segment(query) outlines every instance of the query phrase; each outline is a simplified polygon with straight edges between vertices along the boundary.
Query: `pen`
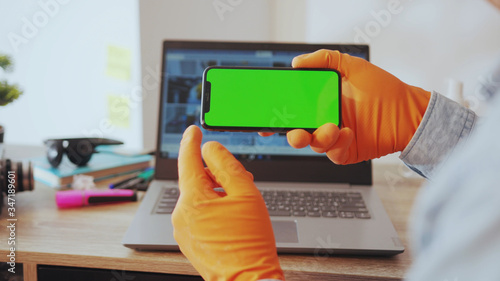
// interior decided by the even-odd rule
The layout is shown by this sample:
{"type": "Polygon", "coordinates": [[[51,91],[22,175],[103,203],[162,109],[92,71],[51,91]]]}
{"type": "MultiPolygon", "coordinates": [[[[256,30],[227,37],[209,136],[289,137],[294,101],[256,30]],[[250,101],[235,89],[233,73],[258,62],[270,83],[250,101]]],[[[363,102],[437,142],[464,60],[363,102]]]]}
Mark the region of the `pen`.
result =
{"type": "Polygon", "coordinates": [[[116,187],[125,183],[133,179],[137,178],[137,172],[135,175],[128,177],[125,179],[118,182],[113,183],[109,184],[109,188],[112,189],[116,188],[116,187]]]}
{"type": "Polygon", "coordinates": [[[150,181],[153,178],[154,174],[154,169],[151,168],[146,170],[142,173],[137,176],[137,178],[130,180],[120,185],[115,186],[114,188],[117,189],[128,189],[132,188],[137,185],[141,183],[150,181]]]}
{"type": "Polygon", "coordinates": [[[77,207],[89,205],[108,203],[112,203],[130,201],[137,201],[137,195],[135,191],[131,190],[68,190],[66,191],[60,191],[56,192],[56,203],[59,208],[64,208],[77,207]]]}
{"type": "Polygon", "coordinates": [[[146,173],[147,172],[152,171],[150,170],[154,171],[154,168],[152,167],[148,167],[150,168],[146,168],[145,170],[134,173],[134,175],[127,178],[121,181],[109,184],[109,188],[112,189],[119,188],[119,186],[124,184],[129,181],[135,179],[139,176],[146,173]]]}

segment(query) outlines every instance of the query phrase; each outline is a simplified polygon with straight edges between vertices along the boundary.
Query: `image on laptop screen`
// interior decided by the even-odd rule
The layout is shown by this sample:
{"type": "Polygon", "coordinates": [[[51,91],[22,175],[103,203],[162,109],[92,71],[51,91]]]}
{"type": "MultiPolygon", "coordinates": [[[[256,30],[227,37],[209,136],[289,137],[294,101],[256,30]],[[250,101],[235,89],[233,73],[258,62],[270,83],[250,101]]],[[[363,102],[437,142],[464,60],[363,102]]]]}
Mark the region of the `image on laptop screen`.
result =
{"type": "MultiPolygon", "coordinates": [[[[240,49],[180,48],[164,48],[163,81],[161,92],[163,103],[160,121],[160,158],[177,159],[180,140],[185,129],[190,125],[197,125],[201,128],[200,122],[201,96],[201,82],[204,69],[209,66],[244,66],[267,67],[290,67],[293,57],[309,51],[272,50],[266,49],[259,50],[251,49],[246,50],[240,49]]],[[[218,141],[227,148],[238,158],[261,160],[279,156],[323,156],[314,152],[309,147],[302,149],[294,149],[288,143],[285,134],[275,134],[269,137],[261,137],[257,133],[231,132],[215,132],[202,129],[204,142],[211,141],[218,141]]],[[[360,51],[349,54],[367,59],[367,52],[360,51]]]]}

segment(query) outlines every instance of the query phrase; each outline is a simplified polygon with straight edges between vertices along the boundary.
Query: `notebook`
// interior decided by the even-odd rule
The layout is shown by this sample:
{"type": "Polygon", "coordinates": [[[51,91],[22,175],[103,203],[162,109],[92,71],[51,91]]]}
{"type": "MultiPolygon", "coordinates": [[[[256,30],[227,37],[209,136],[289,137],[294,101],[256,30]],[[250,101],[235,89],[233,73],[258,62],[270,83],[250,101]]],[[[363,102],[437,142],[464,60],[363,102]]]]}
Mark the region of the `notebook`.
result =
{"type": "Polygon", "coordinates": [[[98,181],[143,170],[147,168],[151,165],[152,155],[140,155],[128,156],[112,153],[103,152],[93,154],[91,159],[87,165],[79,167],[69,161],[68,157],[63,157],[63,160],[57,168],[52,167],[47,160],[47,157],[40,157],[31,160],[34,167],[34,180],[42,183],[51,187],[65,187],[72,183],[74,175],[83,174],[95,177],[93,181],[98,181]]]}
{"type": "MultiPolygon", "coordinates": [[[[403,252],[404,248],[392,224],[372,186],[372,169],[370,161],[344,166],[335,165],[324,155],[313,152],[310,148],[294,149],[289,146],[285,134],[276,134],[270,137],[261,137],[256,133],[228,132],[215,132],[203,130],[204,141],[218,141],[230,150],[254,176],[256,185],[263,195],[270,215],[279,253],[300,253],[320,255],[393,255],[403,252]]],[[[256,43],[242,42],[219,42],[173,41],[163,41],[162,69],[156,161],[155,177],[143,199],[137,212],[122,241],[125,246],[140,250],[178,250],[170,220],[179,193],[177,183],[177,156],[183,131],[191,124],[200,125],[200,98],[202,73],[206,67],[215,65],[232,66],[289,67],[294,56],[322,49],[338,50],[369,60],[369,47],[365,45],[256,43]]]]}

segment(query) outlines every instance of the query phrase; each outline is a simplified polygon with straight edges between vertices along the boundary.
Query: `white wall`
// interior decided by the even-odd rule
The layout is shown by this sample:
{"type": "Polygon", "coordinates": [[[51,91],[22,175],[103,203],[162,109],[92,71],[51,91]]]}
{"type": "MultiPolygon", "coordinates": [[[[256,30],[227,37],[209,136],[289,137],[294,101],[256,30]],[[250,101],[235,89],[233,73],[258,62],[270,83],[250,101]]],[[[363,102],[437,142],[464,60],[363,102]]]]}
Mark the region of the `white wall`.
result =
{"type": "Polygon", "coordinates": [[[307,15],[306,13],[308,2],[303,0],[275,0],[270,2],[271,6],[272,36],[273,41],[286,42],[297,42],[302,43],[306,41],[307,35],[307,15]]]}
{"type": "MultiPolygon", "coordinates": [[[[447,94],[450,79],[462,82],[464,94],[472,109],[482,114],[487,105],[476,91],[479,79],[489,72],[494,65],[500,63],[500,12],[485,0],[420,0],[416,1],[408,0],[290,0],[279,1],[273,15],[280,19],[279,32],[275,38],[285,41],[302,41],[312,43],[370,43],[371,62],[394,74],[406,83],[447,94]],[[297,27],[297,21],[305,24],[305,31],[297,27]]],[[[389,162],[397,162],[398,153],[384,157],[374,163],[389,162]]]]}
{"type": "MultiPolygon", "coordinates": [[[[446,94],[449,78],[464,82],[464,94],[475,101],[473,97],[478,77],[486,73],[500,58],[500,12],[485,0],[443,0],[439,1],[425,0],[414,1],[408,0],[353,0],[349,1],[331,0],[308,0],[294,2],[306,3],[304,15],[307,27],[305,33],[304,42],[352,42],[369,43],[371,48],[371,61],[392,73],[407,83],[446,94]]],[[[295,29],[286,29],[282,38],[295,38],[295,29]]],[[[287,17],[281,14],[281,19],[292,24],[297,21],[297,15],[287,17]]]]}
{"type": "MultiPolygon", "coordinates": [[[[103,136],[121,140],[131,147],[142,147],[141,109],[140,92],[140,66],[138,11],[137,0],[78,1],[62,0],[14,1],[0,0],[0,53],[6,53],[12,56],[15,61],[15,69],[13,73],[0,75],[0,79],[7,77],[9,81],[18,83],[25,92],[20,99],[0,109],[0,123],[6,127],[6,143],[41,145],[43,139],[54,137],[79,136],[103,136]],[[126,81],[107,76],[107,48],[109,44],[130,50],[131,58],[130,79],[126,81]],[[116,94],[130,99],[130,120],[128,129],[109,124],[107,98],[108,94],[116,94]],[[25,39],[16,41],[11,39],[15,34],[25,39]],[[134,101],[133,95],[138,95],[139,101],[134,101]]],[[[123,106],[114,110],[124,110],[123,106]]]]}
{"type": "MultiPolygon", "coordinates": [[[[388,8],[388,0],[272,0],[135,0],[77,1],[63,0],[16,1],[0,0],[0,52],[11,54],[15,60],[15,71],[6,77],[11,81],[17,82],[25,91],[24,95],[14,103],[0,109],[0,123],[6,127],[6,141],[11,143],[40,144],[44,138],[63,136],[102,135],[123,140],[130,146],[154,148],[156,140],[161,42],[166,39],[307,42],[330,43],[364,41],[361,37],[356,38],[358,28],[369,36],[372,62],[393,73],[404,81],[431,90],[446,92],[447,78],[463,80],[466,94],[473,95],[477,76],[483,74],[492,62],[492,58],[500,57],[500,14],[484,0],[400,1],[401,12],[391,15],[391,20],[381,21],[380,30],[365,31],[368,25],[378,22],[375,15],[388,8]],[[130,81],[123,81],[106,76],[106,51],[109,44],[129,49],[132,56],[130,81]],[[108,118],[107,97],[111,93],[128,96],[131,115],[129,129],[105,125],[108,118]],[[26,24],[24,18],[32,22],[35,15],[45,12],[40,3],[59,3],[54,1],[60,1],[59,8],[48,17],[48,22],[16,49],[10,42],[8,35],[14,33],[21,35],[26,24]]],[[[7,76],[0,72],[0,78],[7,76]]]]}
{"type": "Polygon", "coordinates": [[[141,50],[143,81],[143,109],[144,147],[149,148],[155,148],[156,140],[159,92],[159,80],[159,72],[161,60],[162,41],[166,39],[211,40],[244,41],[269,41],[273,39],[272,15],[270,13],[270,7],[271,1],[261,0],[246,1],[242,0],[149,0],[140,0],[140,9],[141,50]]]}

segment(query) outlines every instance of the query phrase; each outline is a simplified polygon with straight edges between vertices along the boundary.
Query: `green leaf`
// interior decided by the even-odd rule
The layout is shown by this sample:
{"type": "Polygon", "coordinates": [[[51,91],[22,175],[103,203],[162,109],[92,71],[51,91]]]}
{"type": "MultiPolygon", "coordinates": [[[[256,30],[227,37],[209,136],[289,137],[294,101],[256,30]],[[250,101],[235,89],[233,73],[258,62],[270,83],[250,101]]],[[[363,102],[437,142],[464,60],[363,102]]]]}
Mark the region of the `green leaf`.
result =
{"type": "Polygon", "coordinates": [[[6,71],[8,71],[12,69],[12,65],[11,58],[9,56],[5,55],[0,55],[0,67],[4,69],[6,71]]]}
{"type": "Polygon", "coordinates": [[[23,92],[19,89],[17,85],[11,85],[6,82],[8,81],[0,81],[0,106],[4,106],[12,102],[18,98],[23,92]]]}

